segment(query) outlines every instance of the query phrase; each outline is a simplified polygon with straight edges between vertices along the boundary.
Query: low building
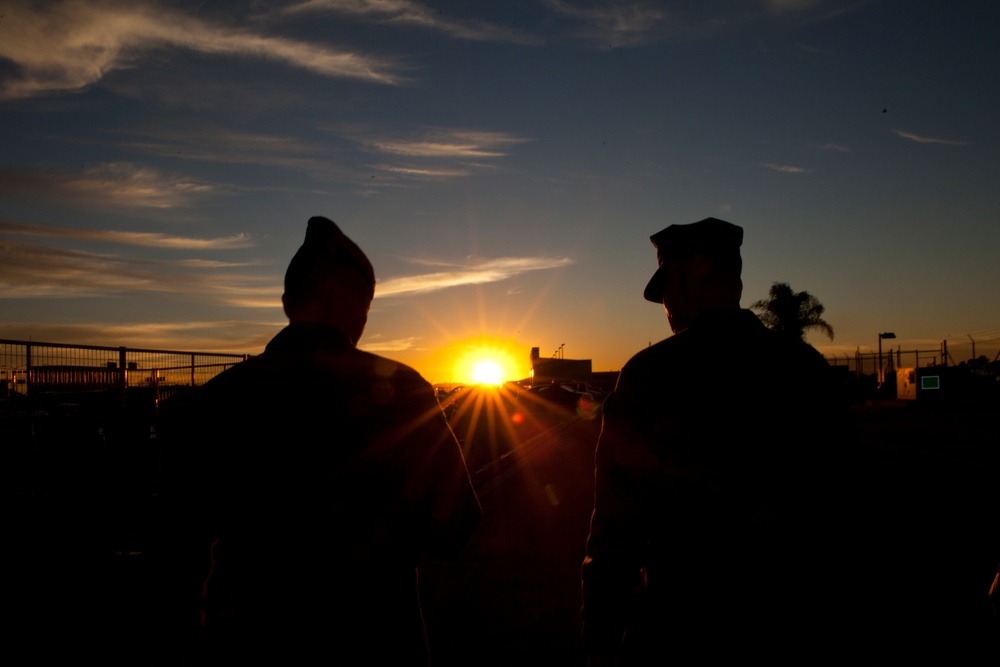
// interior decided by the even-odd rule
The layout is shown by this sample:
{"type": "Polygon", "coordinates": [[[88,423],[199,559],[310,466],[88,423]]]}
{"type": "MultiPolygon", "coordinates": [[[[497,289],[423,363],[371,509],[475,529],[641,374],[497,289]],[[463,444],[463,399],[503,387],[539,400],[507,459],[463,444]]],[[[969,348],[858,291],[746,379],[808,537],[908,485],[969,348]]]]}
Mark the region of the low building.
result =
{"type": "Polygon", "coordinates": [[[591,381],[592,371],[592,360],[588,359],[581,360],[567,359],[561,356],[554,356],[550,358],[540,358],[539,347],[532,347],[530,353],[531,385],[550,383],[554,381],[569,381],[587,383],[591,381]]]}

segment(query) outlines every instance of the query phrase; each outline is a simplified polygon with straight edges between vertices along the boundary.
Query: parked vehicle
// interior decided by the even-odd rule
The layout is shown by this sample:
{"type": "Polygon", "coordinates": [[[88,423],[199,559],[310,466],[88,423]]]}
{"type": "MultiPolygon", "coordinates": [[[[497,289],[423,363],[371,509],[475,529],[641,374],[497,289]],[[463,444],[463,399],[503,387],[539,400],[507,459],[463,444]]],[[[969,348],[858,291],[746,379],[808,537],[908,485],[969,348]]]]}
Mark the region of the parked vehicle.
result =
{"type": "Polygon", "coordinates": [[[575,412],[581,416],[594,417],[599,411],[604,398],[599,392],[579,391],[575,383],[554,383],[534,385],[518,394],[518,401],[530,402],[575,412]]]}

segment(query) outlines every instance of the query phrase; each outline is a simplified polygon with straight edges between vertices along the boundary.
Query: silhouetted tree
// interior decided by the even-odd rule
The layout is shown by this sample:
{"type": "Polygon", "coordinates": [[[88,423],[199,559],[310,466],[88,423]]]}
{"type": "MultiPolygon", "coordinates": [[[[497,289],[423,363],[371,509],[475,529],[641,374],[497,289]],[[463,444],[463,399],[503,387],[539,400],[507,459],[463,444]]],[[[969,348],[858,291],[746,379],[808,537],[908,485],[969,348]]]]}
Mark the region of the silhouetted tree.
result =
{"type": "Polygon", "coordinates": [[[832,341],[834,336],[833,328],[821,317],[825,308],[816,298],[807,292],[794,292],[789,284],[774,282],[770,289],[768,298],[756,301],[750,308],[758,312],[758,316],[767,327],[791,338],[803,340],[806,328],[821,329],[832,341]]]}

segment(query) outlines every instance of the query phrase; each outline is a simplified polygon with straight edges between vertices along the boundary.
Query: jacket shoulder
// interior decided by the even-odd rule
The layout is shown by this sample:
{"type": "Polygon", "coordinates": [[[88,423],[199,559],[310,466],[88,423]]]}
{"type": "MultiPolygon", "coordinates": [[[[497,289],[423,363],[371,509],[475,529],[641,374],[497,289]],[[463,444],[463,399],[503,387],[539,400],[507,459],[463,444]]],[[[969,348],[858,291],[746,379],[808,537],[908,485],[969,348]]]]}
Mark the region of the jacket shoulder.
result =
{"type": "Polygon", "coordinates": [[[662,372],[663,368],[672,364],[685,362],[688,357],[692,346],[686,331],[660,341],[638,352],[631,357],[622,368],[620,378],[632,378],[662,372]]]}
{"type": "Polygon", "coordinates": [[[361,350],[356,350],[353,354],[363,361],[363,366],[370,368],[375,377],[388,380],[399,386],[405,386],[410,387],[414,390],[425,390],[433,394],[433,389],[428,381],[417,371],[404,363],[361,350]]]}

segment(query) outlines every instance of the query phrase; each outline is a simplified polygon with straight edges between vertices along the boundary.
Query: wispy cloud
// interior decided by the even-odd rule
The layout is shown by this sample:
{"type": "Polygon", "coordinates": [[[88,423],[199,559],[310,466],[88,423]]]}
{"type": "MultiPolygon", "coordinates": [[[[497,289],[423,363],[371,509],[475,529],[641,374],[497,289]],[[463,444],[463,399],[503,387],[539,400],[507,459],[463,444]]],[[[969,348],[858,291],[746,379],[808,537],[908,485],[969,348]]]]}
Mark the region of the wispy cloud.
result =
{"type": "Polygon", "coordinates": [[[821,151],[822,150],[846,153],[851,153],[852,151],[851,147],[842,144],[838,144],[833,142],[828,142],[820,146],[821,151]]]}
{"type": "Polygon", "coordinates": [[[12,199],[31,200],[40,198],[50,201],[57,199],[63,204],[103,209],[113,207],[165,209],[190,206],[200,199],[218,192],[218,186],[182,176],[166,174],[157,170],[125,162],[115,162],[88,167],[79,172],[60,172],[37,169],[21,170],[0,170],[0,194],[12,199]]]}
{"type": "Polygon", "coordinates": [[[919,143],[927,143],[960,146],[967,145],[970,143],[966,141],[944,139],[924,136],[901,130],[896,129],[891,130],[900,137],[906,139],[919,143]]]}
{"type": "Polygon", "coordinates": [[[546,5],[559,14],[579,21],[582,26],[582,36],[602,45],[619,46],[637,46],[656,39],[669,30],[671,19],[675,18],[659,4],[642,1],[592,4],[587,6],[583,6],[562,0],[546,0],[546,5]]]}
{"type": "Polygon", "coordinates": [[[526,142],[531,140],[508,133],[453,129],[432,128],[425,131],[420,139],[401,139],[379,138],[363,140],[365,144],[380,152],[413,157],[444,158],[493,158],[506,156],[505,148],[526,142]]]}
{"type": "Polygon", "coordinates": [[[468,169],[458,169],[438,168],[411,166],[380,164],[372,164],[371,168],[384,172],[408,176],[413,176],[433,178],[449,178],[469,176],[472,172],[468,169]]]}
{"type": "Polygon", "coordinates": [[[783,165],[771,163],[761,163],[762,166],[768,169],[784,173],[808,173],[814,170],[810,168],[788,165],[783,165]]]}
{"type": "Polygon", "coordinates": [[[221,163],[316,169],[323,165],[330,149],[323,145],[306,141],[296,137],[234,131],[223,128],[213,128],[208,131],[201,129],[190,129],[182,132],[157,130],[140,136],[135,140],[126,140],[116,143],[119,147],[139,151],[147,155],[164,156],[176,159],[221,163]]]}
{"type": "Polygon", "coordinates": [[[382,84],[394,84],[401,81],[400,67],[392,61],[296,40],[265,35],[246,29],[212,24],[153,3],[93,2],[66,1],[58,4],[6,4],[0,27],[0,56],[16,64],[17,75],[8,78],[0,89],[0,97],[13,98],[32,96],[50,91],[78,90],[97,82],[111,71],[131,66],[152,49],[179,48],[211,55],[272,60],[325,76],[349,78],[382,84]]]}
{"type": "Polygon", "coordinates": [[[354,142],[368,151],[392,158],[405,158],[405,162],[379,162],[368,166],[384,173],[406,177],[439,178],[455,178],[469,176],[482,170],[495,168],[494,161],[509,156],[512,148],[532,140],[510,133],[463,129],[437,128],[425,128],[410,136],[372,136],[363,130],[355,128],[331,128],[330,131],[354,142]]]}
{"type": "Polygon", "coordinates": [[[663,40],[689,41],[740,30],[766,22],[781,22],[799,24],[825,20],[855,9],[863,4],[865,0],[846,4],[838,0],[764,0],[756,3],[743,0],[717,0],[713,2],[658,2],[654,0],[545,0],[545,5],[559,15],[577,22],[576,35],[599,47],[635,47],[663,40]]]}
{"type": "Polygon", "coordinates": [[[415,349],[421,338],[417,337],[409,337],[393,339],[382,339],[379,334],[371,336],[364,336],[359,343],[358,347],[366,351],[375,353],[396,352],[415,349]]]}
{"type": "Polygon", "coordinates": [[[20,243],[0,238],[0,298],[58,297],[67,296],[93,296],[116,293],[128,290],[140,290],[153,287],[156,281],[152,273],[146,273],[115,256],[20,243]]]}
{"type": "Polygon", "coordinates": [[[263,280],[258,276],[251,277],[240,275],[228,277],[209,288],[208,292],[214,301],[223,305],[242,308],[260,308],[267,309],[280,308],[282,289],[279,277],[271,281],[263,280]]]}
{"type": "Polygon", "coordinates": [[[190,259],[160,260],[18,242],[0,234],[0,298],[93,297],[150,294],[170,295],[194,302],[247,307],[280,307],[280,278],[253,273],[229,271],[230,266],[213,263],[191,263],[190,259]]]}
{"type": "Polygon", "coordinates": [[[540,41],[520,31],[481,20],[462,20],[445,17],[440,11],[411,0],[309,0],[285,9],[289,13],[311,13],[328,12],[381,23],[423,28],[441,32],[455,38],[472,41],[503,42],[519,44],[536,43],[540,41]]]}
{"type": "Polygon", "coordinates": [[[147,322],[143,323],[69,324],[35,321],[0,322],[0,337],[17,340],[27,340],[86,345],[142,347],[152,349],[248,354],[259,353],[267,342],[285,323],[279,320],[221,320],[198,322],[147,322]]]}
{"type": "Polygon", "coordinates": [[[181,267],[199,269],[206,269],[227,268],[251,266],[254,264],[247,262],[227,262],[215,260],[193,259],[184,259],[175,261],[175,265],[181,267]]]}
{"type": "MultiPolygon", "coordinates": [[[[90,240],[107,240],[134,245],[159,245],[151,238],[119,232],[90,232],[57,228],[41,228],[2,222],[0,226],[0,298],[105,297],[128,295],[157,294],[194,302],[244,308],[280,309],[280,277],[259,273],[233,272],[234,264],[190,259],[158,260],[25,243],[14,240],[18,234],[90,240]]],[[[415,260],[414,264],[435,269],[378,281],[376,299],[418,292],[428,292],[466,285],[500,282],[528,272],[569,266],[573,260],[557,257],[507,257],[460,264],[415,260]]],[[[241,247],[242,237],[216,240],[214,247],[241,247]]],[[[175,239],[174,248],[202,248],[195,239],[175,239]]]]}
{"type": "MultiPolygon", "coordinates": [[[[266,167],[281,170],[294,170],[309,177],[308,181],[300,180],[298,186],[254,184],[252,190],[258,193],[265,190],[292,192],[313,191],[316,183],[334,181],[359,183],[371,174],[351,164],[328,143],[308,143],[293,137],[270,136],[263,134],[225,132],[205,133],[195,131],[189,136],[176,136],[168,134],[161,136],[145,136],[138,139],[116,142],[116,147],[139,152],[144,156],[159,157],[197,162],[252,167],[266,167]]],[[[237,178],[233,182],[212,184],[213,193],[237,194],[247,191],[251,186],[239,184],[237,178]]]]}
{"type": "MultiPolygon", "coordinates": [[[[184,249],[207,250],[245,248],[255,245],[247,234],[236,234],[226,237],[204,239],[174,236],[155,232],[138,232],[111,230],[92,230],[50,226],[30,225],[0,221],[0,233],[4,233],[31,236],[95,241],[129,245],[174,249],[184,249]]],[[[200,266],[210,266],[210,264],[200,264],[200,266]]],[[[188,260],[189,264],[197,260],[188,260]]]]}
{"type": "Polygon", "coordinates": [[[142,152],[146,155],[229,164],[263,166],[297,169],[319,180],[350,181],[368,186],[387,187],[393,184],[381,181],[369,183],[372,172],[347,166],[336,157],[351,146],[393,158],[407,158],[405,163],[380,162],[367,164],[365,168],[393,176],[425,178],[457,178],[495,167],[490,161],[508,157],[513,147],[532,140],[509,133],[462,129],[426,128],[410,136],[369,136],[364,129],[332,127],[325,130],[346,142],[341,146],[320,142],[309,142],[295,137],[220,130],[208,132],[195,130],[191,133],[165,132],[147,133],[132,141],[118,142],[116,146],[142,152]]]}
{"type": "Polygon", "coordinates": [[[444,270],[387,279],[379,281],[376,288],[376,298],[395,296],[406,293],[432,291],[465,285],[497,282],[509,279],[526,272],[564,267],[573,263],[567,258],[521,257],[519,258],[501,258],[472,262],[464,265],[424,262],[416,262],[431,266],[441,266],[444,270]]]}

